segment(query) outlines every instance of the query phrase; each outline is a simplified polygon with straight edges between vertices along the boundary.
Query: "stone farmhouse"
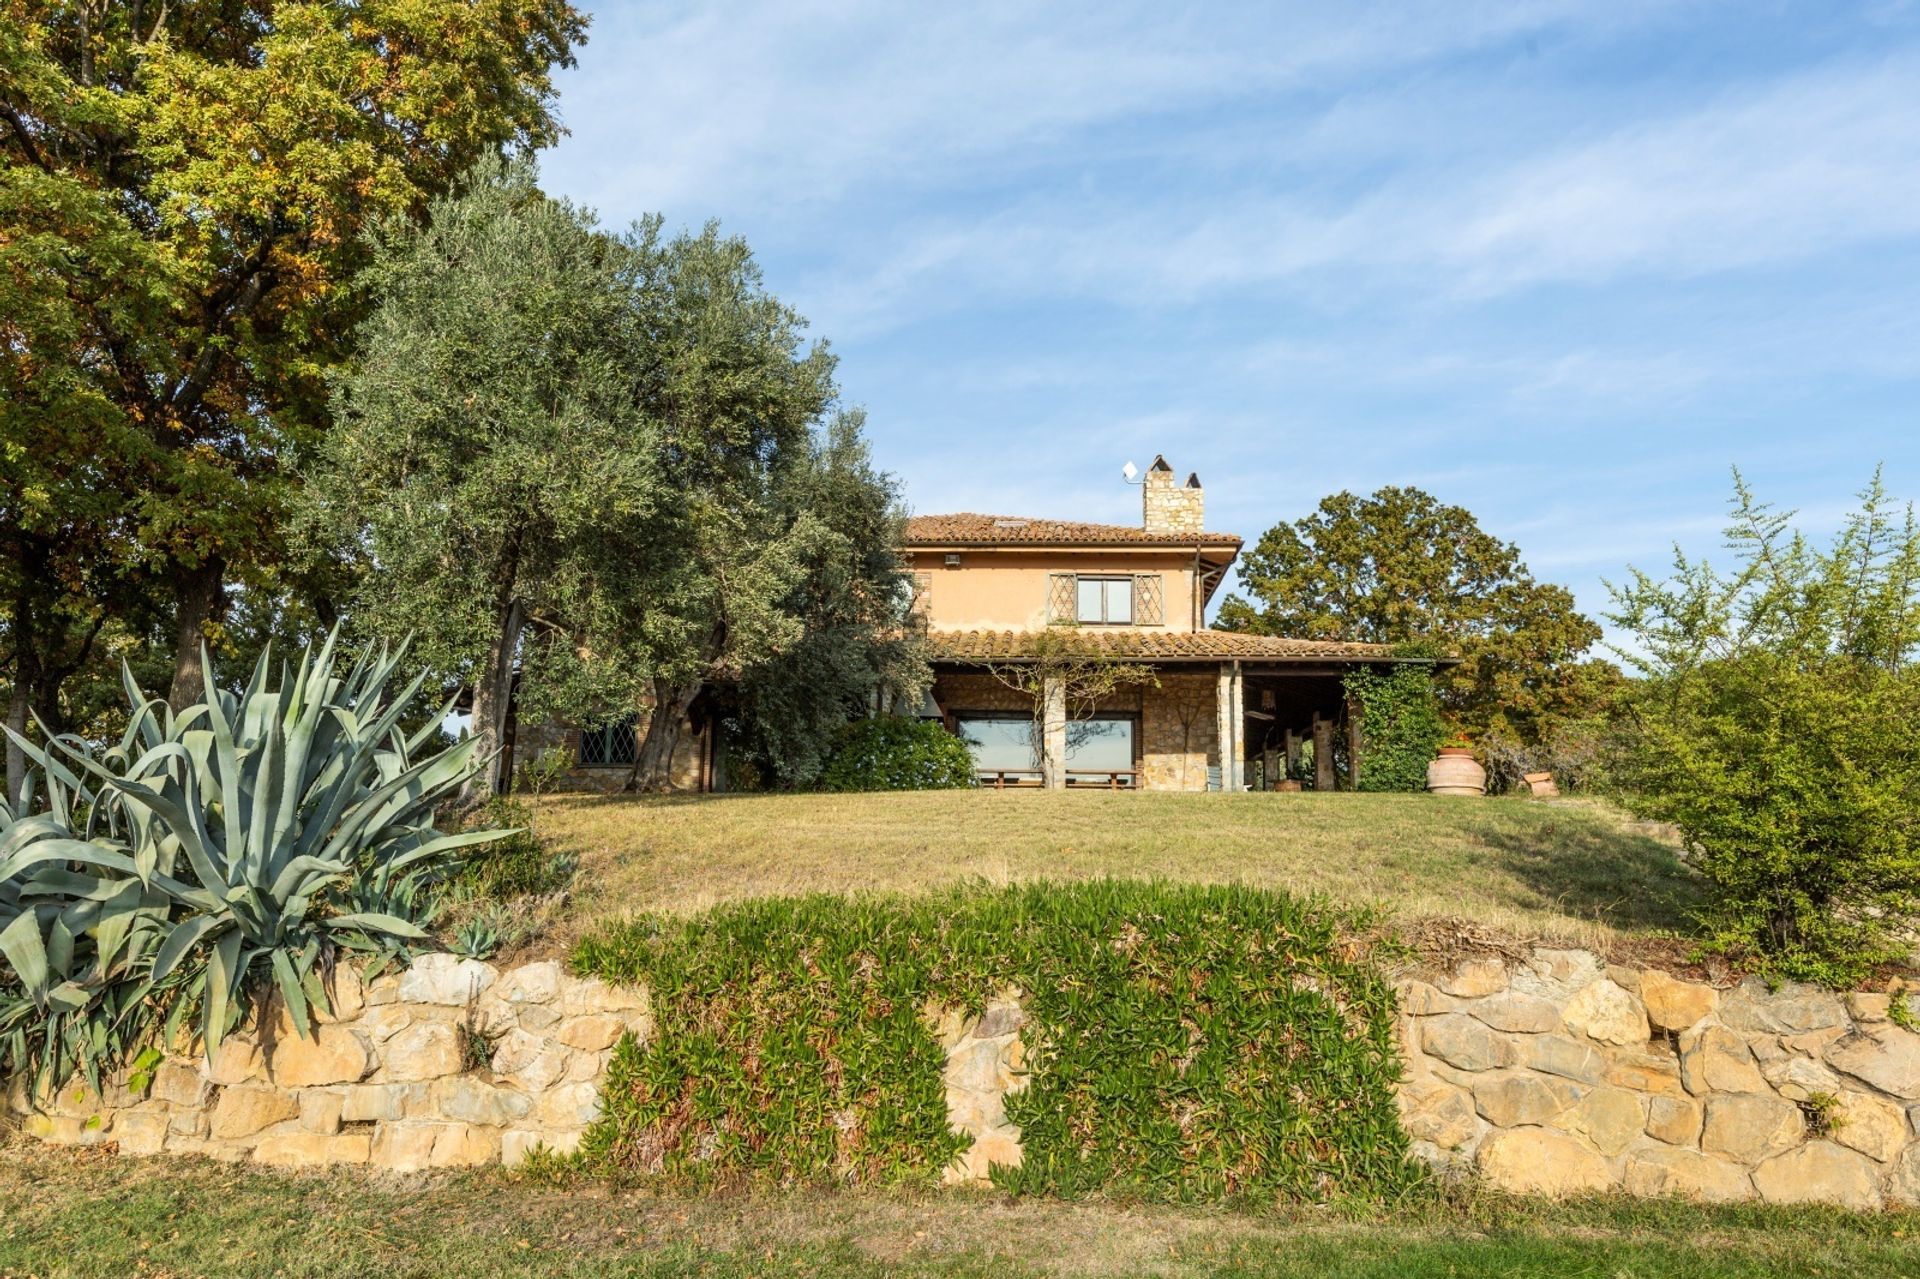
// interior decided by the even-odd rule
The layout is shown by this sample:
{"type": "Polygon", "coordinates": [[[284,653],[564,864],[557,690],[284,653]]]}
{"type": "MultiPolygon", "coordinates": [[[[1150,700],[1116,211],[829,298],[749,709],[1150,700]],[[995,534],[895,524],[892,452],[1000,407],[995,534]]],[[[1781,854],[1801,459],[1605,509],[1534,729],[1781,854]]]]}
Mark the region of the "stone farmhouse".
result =
{"type": "MultiPolygon", "coordinates": [[[[918,715],[939,720],[972,747],[982,786],[1180,790],[1331,789],[1346,784],[1364,744],[1343,686],[1349,671],[1405,660],[1379,645],[1260,636],[1209,629],[1206,611],[1244,544],[1238,535],[1205,530],[1205,493],[1196,474],[1180,483],[1166,459],[1157,456],[1142,478],[1142,521],[1136,526],[964,513],[914,516],[907,521],[902,554],[913,576],[915,617],[926,629],[935,681],[918,715]],[[1096,701],[1073,703],[1064,687],[1045,687],[1038,698],[1017,688],[1021,666],[1066,669],[1079,663],[1116,662],[1151,672],[1149,681],[1122,686],[1096,701]]],[[[629,777],[643,718],[631,715],[585,731],[558,725],[522,728],[509,756],[529,760],[550,745],[566,745],[578,763],[568,781],[582,789],[615,790],[629,777]]],[[[675,760],[675,785],[694,792],[729,789],[715,715],[696,702],[675,760]]]]}

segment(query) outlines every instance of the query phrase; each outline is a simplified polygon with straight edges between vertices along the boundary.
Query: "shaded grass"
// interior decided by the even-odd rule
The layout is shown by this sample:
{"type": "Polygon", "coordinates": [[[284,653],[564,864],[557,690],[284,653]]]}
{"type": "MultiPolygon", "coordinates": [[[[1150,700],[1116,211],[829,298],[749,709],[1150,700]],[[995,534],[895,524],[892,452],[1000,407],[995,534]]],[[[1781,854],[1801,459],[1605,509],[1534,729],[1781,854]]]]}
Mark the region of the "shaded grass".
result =
{"type": "Polygon", "coordinates": [[[1920,1216],[1815,1209],[1715,1208],[1609,1199],[1559,1204],[1480,1198],[1397,1209],[1390,1219],[1355,1219],[1320,1209],[1256,1215],[1090,1202],[1072,1204],[980,1194],[806,1193],[685,1198],[539,1186],[502,1172],[383,1180],[347,1171],[306,1177],[263,1173],[197,1161],[146,1162],[16,1146],[0,1149],[0,1275],[60,1276],[397,1276],[714,1276],[849,1276],[853,1279],[996,1276],[1215,1277],[1518,1275],[1704,1279],[1735,1275],[1892,1277],[1920,1273],[1920,1216]]]}
{"type": "Polygon", "coordinates": [[[1327,895],[1342,905],[1371,907],[1399,921],[1457,914],[1508,932],[1600,946],[1619,935],[1685,929],[1700,888],[1672,845],[1600,803],[1515,799],[1459,800],[1416,795],[1296,794],[1051,793],[1029,791],[679,797],[562,797],[545,801],[542,833],[580,858],[579,894],[563,944],[595,923],[642,910],[693,911],[730,899],[818,891],[914,891],[974,878],[992,883],[1113,876],[1238,883],[1327,895]]]}

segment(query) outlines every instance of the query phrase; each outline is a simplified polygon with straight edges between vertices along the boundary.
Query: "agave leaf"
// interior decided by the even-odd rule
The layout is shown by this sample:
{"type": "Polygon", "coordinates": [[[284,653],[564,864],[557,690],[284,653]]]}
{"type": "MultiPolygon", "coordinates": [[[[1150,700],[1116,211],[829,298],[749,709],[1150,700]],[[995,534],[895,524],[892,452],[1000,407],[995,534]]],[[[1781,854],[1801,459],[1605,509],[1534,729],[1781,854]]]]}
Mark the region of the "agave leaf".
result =
{"type": "Polygon", "coordinates": [[[0,933],[0,954],[4,954],[28,996],[39,1005],[44,1006],[48,988],[49,974],[48,961],[35,912],[29,910],[20,912],[0,933]]]}
{"type": "Polygon", "coordinates": [[[158,982],[168,977],[193,948],[207,938],[231,927],[231,920],[217,914],[204,914],[175,925],[156,953],[152,969],[152,980],[158,982]]]}
{"type": "Polygon", "coordinates": [[[306,996],[291,960],[285,948],[277,948],[271,951],[270,963],[277,986],[300,1038],[312,1039],[306,996]]]}
{"type": "Polygon", "coordinates": [[[210,953],[205,979],[206,987],[203,995],[204,1013],[202,1038],[209,1061],[213,1056],[227,1032],[231,997],[236,987],[240,973],[240,954],[242,939],[239,931],[229,931],[222,935],[210,953]]]}
{"type": "Polygon", "coordinates": [[[407,921],[391,915],[377,912],[355,912],[334,916],[325,922],[331,930],[358,929],[406,938],[424,938],[428,935],[417,926],[407,921]]]}

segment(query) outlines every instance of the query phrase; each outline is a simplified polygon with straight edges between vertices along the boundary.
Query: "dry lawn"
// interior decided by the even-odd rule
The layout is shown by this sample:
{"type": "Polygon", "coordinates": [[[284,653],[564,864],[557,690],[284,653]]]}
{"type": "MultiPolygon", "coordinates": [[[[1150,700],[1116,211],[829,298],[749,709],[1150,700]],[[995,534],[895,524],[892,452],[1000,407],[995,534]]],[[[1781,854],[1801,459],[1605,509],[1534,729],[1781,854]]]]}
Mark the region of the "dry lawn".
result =
{"type": "Polygon", "coordinates": [[[1556,1204],[1472,1196],[1371,1208],[1294,1207],[1247,1214],[1206,1208],[1011,1199],[992,1192],[768,1191],[692,1198],[583,1184],[551,1189],[499,1171],[402,1177],[349,1171],[289,1176],[192,1160],[150,1161],[0,1142],[0,1276],[282,1279],[444,1279],[522,1279],[563,1275],[581,1279],[774,1279],[1393,1279],[1507,1275],[1663,1279],[1820,1275],[1883,1279],[1920,1273],[1915,1216],[1747,1206],[1716,1208],[1614,1199],[1556,1204]]]}
{"type": "Polygon", "coordinates": [[[537,819],[540,834],[581,858],[574,906],[560,943],[599,921],[641,911],[691,911],[736,898],[805,892],[914,891],[968,879],[991,883],[1117,876],[1239,883],[1326,895],[1343,904],[1375,907],[1400,921],[1459,915],[1503,933],[1603,946],[1622,937],[1685,928],[1699,889],[1672,840],[1596,802],[1444,799],[1419,795],[988,792],[691,797],[561,797],[544,800],[537,819]]]}

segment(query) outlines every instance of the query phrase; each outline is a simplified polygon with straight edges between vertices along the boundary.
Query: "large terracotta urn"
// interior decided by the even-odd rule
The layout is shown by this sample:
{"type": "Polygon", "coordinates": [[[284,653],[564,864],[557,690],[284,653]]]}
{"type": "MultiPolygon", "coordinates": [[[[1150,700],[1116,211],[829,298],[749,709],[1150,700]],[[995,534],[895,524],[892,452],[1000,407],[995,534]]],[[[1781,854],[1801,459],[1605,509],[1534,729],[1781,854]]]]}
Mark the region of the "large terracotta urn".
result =
{"type": "Polygon", "coordinates": [[[1469,748],[1442,748],[1427,769],[1427,790],[1436,795],[1483,796],[1486,790],[1486,773],[1469,748]]]}

